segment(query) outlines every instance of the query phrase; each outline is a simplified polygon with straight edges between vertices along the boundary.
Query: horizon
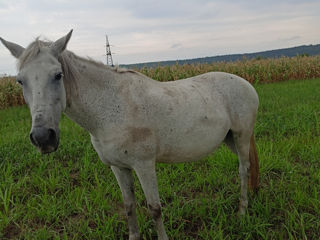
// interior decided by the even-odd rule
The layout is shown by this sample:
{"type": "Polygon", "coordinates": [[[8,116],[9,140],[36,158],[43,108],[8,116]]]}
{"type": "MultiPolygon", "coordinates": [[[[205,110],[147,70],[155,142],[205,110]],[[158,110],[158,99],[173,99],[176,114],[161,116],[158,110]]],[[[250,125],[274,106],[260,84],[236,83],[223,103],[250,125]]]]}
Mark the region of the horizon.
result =
{"type": "MultiPolygon", "coordinates": [[[[252,52],[238,53],[225,54],[221,55],[209,56],[192,58],[184,59],[178,59],[164,60],[156,61],[144,62],[140,62],[128,64],[119,64],[119,66],[124,66],[139,65],[156,63],[176,61],[184,61],[200,59],[205,58],[217,57],[221,57],[235,55],[240,55],[264,53],[265,52],[281,50],[288,49],[296,48],[306,46],[315,46],[320,45],[320,43],[315,43],[317,44],[307,44],[296,46],[283,48],[275,49],[271,49],[263,51],[252,52]]],[[[15,75],[5,73],[1,73],[0,71],[0,77],[14,77],[15,75]]],[[[105,64],[104,61],[103,63],[105,64]]]]}
{"type": "MultiPolygon", "coordinates": [[[[122,65],[183,59],[190,59],[225,55],[250,53],[287,48],[304,45],[317,45],[320,40],[320,33],[318,26],[320,19],[320,2],[316,0],[299,1],[295,0],[270,0],[262,2],[226,0],[200,0],[196,2],[191,0],[164,0],[160,2],[153,0],[120,0],[116,2],[99,0],[93,0],[89,2],[82,0],[45,0],[40,2],[33,0],[20,0],[14,1],[0,0],[0,22],[1,30],[0,37],[25,47],[38,36],[54,41],[67,33],[70,29],[74,29],[73,35],[68,45],[69,50],[80,56],[88,56],[97,61],[105,62],[105,34],[109,37],[114,64],[122,65]]],[[[16,74],[15,60],[1,43],[0,52],[0,73],[16,74]]]]}
{"type": "Polygon", "coordinates": [[[208,56],[191,58],[183,59],[178,59],[164,60],[148,62],[143,62],[128,64],[120,64],[126,66],[143,64],[152,63],[168,62],[173,61],[178,61],[193,60],[206,58],[217,57],[222,57],[227,56],[238,55],[255,54],[268,52],[273,51],[296,48],[306,46],[306,47],[311,46],[315,46],[320,45],[320,41],[319,43],[311,44],[305,44],[297,46],[287,47],[275,49],[270,49],[262,51],[251,52],[237,53],[224,54],[220,55],[208,56]]]}

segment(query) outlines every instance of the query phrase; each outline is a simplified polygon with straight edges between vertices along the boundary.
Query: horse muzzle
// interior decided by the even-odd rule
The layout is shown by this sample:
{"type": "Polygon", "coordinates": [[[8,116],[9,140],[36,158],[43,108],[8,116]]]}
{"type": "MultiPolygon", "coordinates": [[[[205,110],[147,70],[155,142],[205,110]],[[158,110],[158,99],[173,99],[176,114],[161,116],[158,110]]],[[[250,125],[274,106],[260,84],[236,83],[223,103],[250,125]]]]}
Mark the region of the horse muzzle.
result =
{"type": "Polygon", "coordinates": [[[31,132],[30,135],[30,140],[33,145],[35,145],[42,154],[48,154],[57,150],[59,143],[59,138],[57,133],[54,129],[50,128],[40,127],[34,127],[31,132]]]}

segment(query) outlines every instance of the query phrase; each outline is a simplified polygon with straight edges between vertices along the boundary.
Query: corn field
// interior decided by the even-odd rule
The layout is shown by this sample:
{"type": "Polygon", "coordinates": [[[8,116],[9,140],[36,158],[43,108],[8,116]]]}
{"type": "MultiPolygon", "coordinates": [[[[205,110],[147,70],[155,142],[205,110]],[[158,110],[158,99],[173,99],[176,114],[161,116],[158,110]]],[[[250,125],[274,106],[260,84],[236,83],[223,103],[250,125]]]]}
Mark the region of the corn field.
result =
{"type": "Polygon", "coordinates": [[[201,64],[165,66],[154,68],[148,68],[136,69],[140,72],[158,81],[171,81],[190,77],[212,71],[228,72],[240,76],[253,84],[260,83],[267,83],[291,80],[307,79],[320,77],[320,56],[298,56],[293,58],[285,57],[274,59],[253,59],[249,60],[243,59],[241,61],[229,62],[220,62],[208,64],[201,64]]]}
{"type": "MultiPolygon", "coordinates": [[[[263,59],[259,58],[248,60],[243,58],[241,61],[229,62],[221,62],[206,64],[191,64],[167,66],[159,66],[155,68],[150,68],[134,69],[158,81],[172,81],[190,77],[212,71],[228,72],[240,76],[253,84],[277,82],[291,80],[307,79],[320,77],[320,56],[298,56],[290,58],[288,57],[283,57],[276,59],[263,59]]],[[[6,77],[1,79],[0,80],[0,109],[9,108],[7,107],[25,104],[24,103],[21,87],[15,83],[15,77],[6,77]]]]}
{"type": "Polygon", "coordinates": [[[21,87],[15,82],[15,78],[13,77],[4,77],[0,79],[0,109],[9,108],[7,107],[21,105],[25,104],[23,96],[21,87]]]}

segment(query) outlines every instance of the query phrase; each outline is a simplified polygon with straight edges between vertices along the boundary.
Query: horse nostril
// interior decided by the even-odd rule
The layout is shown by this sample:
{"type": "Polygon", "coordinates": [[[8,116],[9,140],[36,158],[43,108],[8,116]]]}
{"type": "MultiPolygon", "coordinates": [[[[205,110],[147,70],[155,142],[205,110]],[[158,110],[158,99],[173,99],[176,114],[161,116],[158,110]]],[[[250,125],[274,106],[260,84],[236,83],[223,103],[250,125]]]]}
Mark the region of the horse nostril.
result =
{"type": "Polygon", "coordinates": [[[54,142],[56,139],[56,133],[54,129],[50,128],[51,129],[48,129],[49,136],[48,139],[50,142],[54,142]]]}
{"type": "Polygon", "coordinates": [[[34,140],[34,135],[32,131],[29,136],[30,138],[31,143],[36,146],[38,146],[38,145],[35,139],[34,140]]]}
{"type": "Polygon", "coordinates": [[[41,153],[49,153],[57,150],[59,143],[59,132],[56,132],[53,128],[39,127],[34,127],[31,132],[30,135],[30,139],[31,143],[37,147],[41,153]]]}
{"type": "Polygon", "coordinates": [[[39,127],[35,127],[30,134],[30,139],[33,145],[38,146],[38,147],[50,145],[55,145],[57,141],[57,137],[56,132],[54,129],[50,128],[39,127]]]}

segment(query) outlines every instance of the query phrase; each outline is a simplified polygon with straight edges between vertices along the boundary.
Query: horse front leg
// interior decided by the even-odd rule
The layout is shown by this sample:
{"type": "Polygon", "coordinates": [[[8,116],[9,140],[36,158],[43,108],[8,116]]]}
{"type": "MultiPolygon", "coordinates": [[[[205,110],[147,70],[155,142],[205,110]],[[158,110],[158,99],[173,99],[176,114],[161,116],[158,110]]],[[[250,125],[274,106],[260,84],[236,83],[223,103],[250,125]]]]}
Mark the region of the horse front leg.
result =
{"type": "Polygon", "coordinates": [[[139,240],[140,238],[139,229],[137,220],[136,209],[136,203],[134,191],[134,186],[133,182],[132,171],[131,169],[121,168],[115,166],[111,166],[111,168],[116,178],[121,190],[123,198],[125,208],[128,220],[129,236],[129,240],[139,240]]]}
{"type": "Polygon", "coordinates": [[[141,184],[143,190],[146,197],[147,202],[149,211],[154,221],[159,240],[168,240],[168,239],[162,219],[161,212],[161,206],[159,194],[156,174],[155,167],[155,161],[144,161],[141,165],[134,168],[141,184]]]}

